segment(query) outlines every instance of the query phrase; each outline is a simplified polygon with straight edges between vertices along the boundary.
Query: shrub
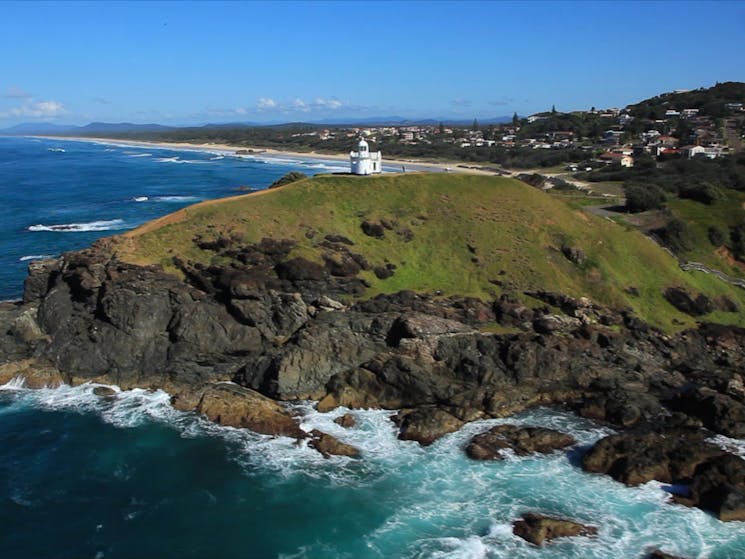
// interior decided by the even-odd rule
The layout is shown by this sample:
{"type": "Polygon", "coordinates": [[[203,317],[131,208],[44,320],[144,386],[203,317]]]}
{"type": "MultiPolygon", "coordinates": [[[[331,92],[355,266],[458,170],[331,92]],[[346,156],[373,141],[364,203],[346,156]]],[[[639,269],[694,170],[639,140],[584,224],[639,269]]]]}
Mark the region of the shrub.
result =
{"type": "Polygon", "coordinates": [[[301,180],[308,178],[304,173],[296,171],[291,171],[272,183],[268,188],[270,189],[275,188],[301,180]]]}
{"type": "Polygon", "coordinates": [[[713,246],[718,247],[725,245],[728,241],[727,237],[727,233],[721,229],[715,226],[710,226],[707,232],[709,240],[713,246]]]}
{"type": "Polygon", "coordinates": [[[666,198],[665,193],[655,184],[627,183],[623,186],[626,197],[626,210],[633,213],[659,208],[665,202],[666,198]]]}
{"type": "Polygon", "coordinates": [[[686,222],[678,218],[673,218],[663,227],[655,231],[665,245],[676,254],[680,254],[690,250],[694,246],[693,238],[693,234],[686,222]]]}

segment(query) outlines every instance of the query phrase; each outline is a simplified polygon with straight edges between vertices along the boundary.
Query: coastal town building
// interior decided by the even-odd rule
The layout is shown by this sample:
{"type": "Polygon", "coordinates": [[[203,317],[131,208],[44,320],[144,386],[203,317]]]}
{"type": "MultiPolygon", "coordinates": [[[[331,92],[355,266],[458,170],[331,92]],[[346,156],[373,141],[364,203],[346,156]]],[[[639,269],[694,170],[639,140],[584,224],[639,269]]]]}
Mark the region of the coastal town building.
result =
{"type": "Polygon", "coordinates": [[[350,169],[352,174],[363,175],[377,174],[382,172],[382,155],[380,151],[370,153],[368,143],[361,137],[357,145],[357,151],[350,151],[350,169]]]}

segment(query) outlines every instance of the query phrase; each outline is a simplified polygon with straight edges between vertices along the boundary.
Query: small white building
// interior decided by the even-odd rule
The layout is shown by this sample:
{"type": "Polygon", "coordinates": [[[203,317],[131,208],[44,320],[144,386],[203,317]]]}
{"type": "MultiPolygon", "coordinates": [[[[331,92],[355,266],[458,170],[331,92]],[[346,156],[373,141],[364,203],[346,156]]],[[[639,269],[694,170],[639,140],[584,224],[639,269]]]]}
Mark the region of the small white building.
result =
{"type": "Polygon", "coordinates": [[[377,174],[382,172],[382,155],[380,151],[370,153],[368,143],[361,137],[357,146],[357,151],[350,152],[350,165],[352,174],[363,175],[377,174]]]}

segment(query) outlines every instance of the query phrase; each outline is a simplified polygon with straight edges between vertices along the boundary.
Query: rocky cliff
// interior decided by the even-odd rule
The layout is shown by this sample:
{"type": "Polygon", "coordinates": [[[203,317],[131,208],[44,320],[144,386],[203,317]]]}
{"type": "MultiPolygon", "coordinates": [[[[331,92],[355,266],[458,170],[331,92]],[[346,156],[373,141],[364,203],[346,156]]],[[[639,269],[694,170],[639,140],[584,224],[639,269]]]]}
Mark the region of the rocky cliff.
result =
{"type": "MultiPolygon", "coordinates": [[[[614,309],[589,300],[541,289],[487,300],[401,291],[369,298],[354,297],[368,287],[360,272],[368,265],[341,236],[324,239],[330,257],[321,264],[296,255],[293,240],[266,238],[254,243],[229,240],[201,244],[216,255],[209,266],[174,256],[182,279],[157,266],[128,263],[117,257],[116,244],[105,239],[88,249],[30,265],[23,302],[0,304],[0,384],[22,375],[30,386],[95,381],[129,387],[158,387],[172,394],[175,407],[199,412],[219,423],[250,428],[262,433],[307,437],[280,402],[298,399],[315,399],[320,409],[374,407],[396,409],[401,438],[428,444],[474,419],[505,416],[538,404],[561,405],[587,417],[649,436],[693,431],[745,438],[745,329],[709,324],[667,335],[647,325],[628,309],[614,309]],[[526,307],[525,297],[537,303],[526,307]]],[[[743,519],[745,488],[736,478],[742,471],[742,459],[711,449],[704,436],[685,436],[686,446],[662,452],[660,444],[636,445],[633,457],[621,442],[602,442],[586,462],[587,470],[608,473],[620,481],[656,479],[692,483],[698,491],[688,503],[721,512],[725,519],[743,519]],[[641,475],[633,469],[642,462],[649,465],[641,475]]],[[[320,433],[311,434],[316,447],[353,456],[356,452],[320,433]]]]}

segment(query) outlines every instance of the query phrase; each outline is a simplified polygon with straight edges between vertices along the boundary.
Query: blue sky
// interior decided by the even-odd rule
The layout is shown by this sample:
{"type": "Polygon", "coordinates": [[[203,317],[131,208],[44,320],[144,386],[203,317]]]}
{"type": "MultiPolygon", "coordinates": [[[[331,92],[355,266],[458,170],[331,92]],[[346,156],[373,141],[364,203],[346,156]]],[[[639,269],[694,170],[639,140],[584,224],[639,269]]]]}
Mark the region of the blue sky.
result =
{"type": "Polygon", "coordinates": [[[745,81],[745,2],[689,1],[641,2],[487,2],[386,2],[335,1],[331,2],[0,2],[0,127],[30,120],[83,124],[94,120],[194,124],[210,122],[319,120],[326,118],[381,116],[472,118],[531,113],[548,109],[571,110],[624,105],[670,90],[714,85],[718,81],[745,81]]]}

